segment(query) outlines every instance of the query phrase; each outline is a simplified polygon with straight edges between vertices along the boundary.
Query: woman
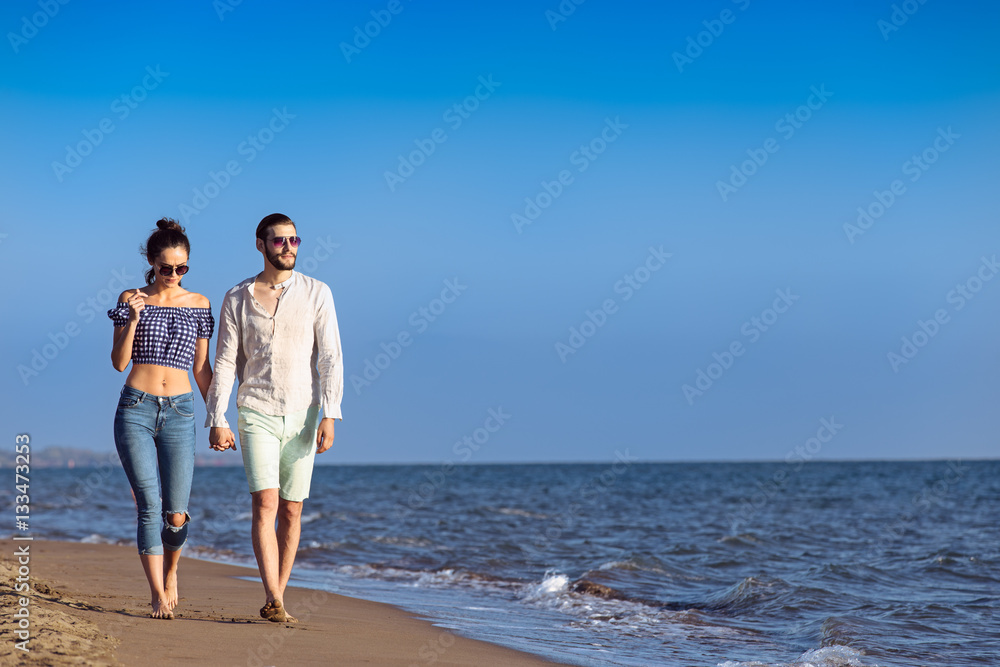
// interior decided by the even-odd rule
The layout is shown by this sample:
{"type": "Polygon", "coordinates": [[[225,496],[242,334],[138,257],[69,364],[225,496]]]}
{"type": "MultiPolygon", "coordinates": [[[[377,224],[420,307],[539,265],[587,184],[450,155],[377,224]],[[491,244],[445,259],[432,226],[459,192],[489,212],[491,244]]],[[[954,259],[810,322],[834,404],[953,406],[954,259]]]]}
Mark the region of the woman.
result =
{"type": "Polygon", "coordinates": [[[194,467],[195,438],[194,401],[188,374],[191,368],[204,400],[213,377],[207,352],[215,324],[208,298],[181,287],[181,277],[187,273],[190,245],[182,227],[174,219],[161,218],[142,250],[152,268],[146,274],[146,288],[123,291],[115,308],[107,312],[115,327],[111,362],[117,370],[124,371],[131,361],[132,367],[120,396],[114,423],[114,436],[117,450],[135,497],[138,511],[137,541],[140,559],[151,589],[152,618],[173,618],[172,610],[178,602],[177,569],[182,547],[186,540],[190,518],[187,509],[194,467]]]}

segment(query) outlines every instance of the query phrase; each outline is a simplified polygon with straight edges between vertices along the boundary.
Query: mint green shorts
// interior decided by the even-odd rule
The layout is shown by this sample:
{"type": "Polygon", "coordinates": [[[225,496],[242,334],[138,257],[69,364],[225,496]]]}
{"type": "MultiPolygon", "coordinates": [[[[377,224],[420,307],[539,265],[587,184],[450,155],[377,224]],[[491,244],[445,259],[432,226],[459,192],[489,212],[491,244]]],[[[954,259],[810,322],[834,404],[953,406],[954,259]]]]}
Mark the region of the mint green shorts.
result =
{"type": "Polygon", "coordinates": [[[299,502],[308,498],[316,450],[316,440],[319,421],[320,406],[313,406],[305,410],[286,416],[267,415],[246,407],[238,407],[238,426],[242,456],[249,487],[251,493],[266,489],[279,488],[279,498],[299,502]]]}

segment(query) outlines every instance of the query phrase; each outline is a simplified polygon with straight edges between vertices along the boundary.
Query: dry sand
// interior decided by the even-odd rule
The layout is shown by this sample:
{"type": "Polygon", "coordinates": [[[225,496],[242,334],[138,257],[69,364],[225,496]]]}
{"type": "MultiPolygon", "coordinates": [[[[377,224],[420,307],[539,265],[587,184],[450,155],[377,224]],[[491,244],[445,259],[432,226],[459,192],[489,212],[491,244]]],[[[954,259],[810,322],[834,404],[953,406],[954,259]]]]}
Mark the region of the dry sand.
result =
{"type": "Polygon", "coordinates": [[[257,575],[256,570],[183,558],[180,568],[180,600],[173,620],[151,620],[147,585],[134,547],[42,541],[18,542],[6,539],[0,553],[0,643],[0,665],[201,665],[222,666],[349,665],[406,666],[489,665],[520,666],[554,664],[533,656],[453,634],[392,606],[308,589],[288,588],[285,607],[301,621],[296,624],[274,624],[259,618],[258,611],[265,601],[261,584],[236,578],[257,575]],[[15,591],[18,573],[16,549],[30,544],[29,654],[15,648],[18,610],[24,593],[15,591]]]}

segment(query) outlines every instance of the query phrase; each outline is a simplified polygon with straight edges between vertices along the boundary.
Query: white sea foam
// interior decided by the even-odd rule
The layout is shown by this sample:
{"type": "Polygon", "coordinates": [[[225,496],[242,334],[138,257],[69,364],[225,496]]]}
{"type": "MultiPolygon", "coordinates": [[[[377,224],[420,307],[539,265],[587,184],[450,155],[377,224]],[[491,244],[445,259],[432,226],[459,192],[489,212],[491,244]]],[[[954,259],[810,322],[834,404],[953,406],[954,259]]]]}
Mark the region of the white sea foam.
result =
{"type": "Polygon", "coordinates": [[[719,663],[718,667],[879,667],[874,663],[863,661],[863,654],[856,650],[845,646],[831,646],[807,651],[792,663],[765,663],[756,661],[750,662],[742,662],[730,661],[719,663]]]}
{"type": "Polygon", "coordinates": [[[566,575],[558,573],[554,571],[548,571],[543,579],[540,583],[527,585],[525,590],[524,599],[531,601],[556,595],[567,591],[569,587],[570,581],[566,575]]]}
{"type": "Polygon", "coordinates": [[[358,578],[387,580],[400,582],[412,587],[443,587],[459,585],[467,581],[468,577],[462,573],[458,573],[451,569],[447,569],[439,571],[418,571],[388,567],[373,567],[369,565],[345,565],[338,568],[339,572],[358,578]]]}

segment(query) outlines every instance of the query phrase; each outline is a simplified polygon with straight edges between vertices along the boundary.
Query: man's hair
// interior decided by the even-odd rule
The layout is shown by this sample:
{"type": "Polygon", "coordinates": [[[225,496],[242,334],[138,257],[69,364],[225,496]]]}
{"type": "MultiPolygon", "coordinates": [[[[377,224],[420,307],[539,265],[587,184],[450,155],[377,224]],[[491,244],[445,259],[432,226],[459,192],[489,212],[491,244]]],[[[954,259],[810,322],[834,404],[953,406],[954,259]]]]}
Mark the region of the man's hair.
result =
{"type": "Polygon", "coordinates": [[[256,232],[256,238],[266,241],[267,237],[268,229],[273,226],[283,224],[290,224],[295,226],[295,223],[286,215],[279,213],[273,213],[263,218],[258,225],[256,232]]]}

